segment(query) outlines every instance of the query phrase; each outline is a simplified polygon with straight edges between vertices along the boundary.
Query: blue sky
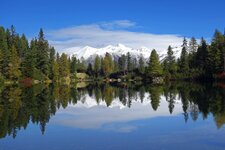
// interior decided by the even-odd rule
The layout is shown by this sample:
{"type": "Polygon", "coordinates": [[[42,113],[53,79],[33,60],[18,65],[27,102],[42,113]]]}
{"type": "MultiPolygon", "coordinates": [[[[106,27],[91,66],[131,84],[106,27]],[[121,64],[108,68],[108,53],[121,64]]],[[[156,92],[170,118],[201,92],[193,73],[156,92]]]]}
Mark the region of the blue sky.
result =
{"type": "MultiPolygon", "coordinates": [[[[9,27],[12,23],[16,28],[17,32],[24,33],[30,37],[36,36],[41,26],[46,32],[46,35],[49,40],[56,41],[56,38],[52,36],[49,32],[56,31],[73,27],[79,27],[100,24],[111,24],[111,27],[104,27],[104,30],[116,31],[121,30],[129,32],[153,34],[158,35],[176,35],[189,37],[194,36],[197,38],[203,36],[207,38],[211,37],[216,28],[223,31],[225,26],[225,0],[189,0],[187,1],[177,0],[111,0],[39,0],[1,0],[0,19],[0,26],[9,27]],[[131,25],[124,26],[120,24],[115,25],[115,23],[112,28],[112,23],[118,21],[128,21],[131,25]]],[[[65,41],[65,39],[57,39],[58,43],[60,41],[65,41]]]]}

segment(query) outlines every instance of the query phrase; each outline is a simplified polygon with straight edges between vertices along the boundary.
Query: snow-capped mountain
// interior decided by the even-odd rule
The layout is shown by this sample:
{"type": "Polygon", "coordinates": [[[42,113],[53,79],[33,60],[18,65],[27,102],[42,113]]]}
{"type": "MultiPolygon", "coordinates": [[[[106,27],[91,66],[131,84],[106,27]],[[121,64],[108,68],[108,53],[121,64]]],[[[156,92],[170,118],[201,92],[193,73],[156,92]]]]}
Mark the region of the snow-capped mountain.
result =
{"type": "MultiPolygon", "coordinates": [[[[136,49],[128,47],[122,44],[118,44],[114,46],[113,45],[109,45],[105,47],[100,48],[96,48],[88,46],[82,47],[76,47],[68,48],[67,51],[71,51],[72,52],[71,56],[73,55],[80,59],[83,58],[90,61],[94,59],[97,55],[103,57],[104,57],[106,53],[110,53],[113,57],[113,58],[117,58],[122,55],[124,54],[125,55],[129,52],[134,59],[134,57],[138,58],[142,56],[143,58],[147,60],[150,56],[151,50],[146,47],[143,47],[136,49]]],[[[180,56],[181,48],[182,47],[175,47],[173,48],[174,54],[177,58],[180,56]]],[[[166,56],[167,52],[166,48],[165,51],[157,51],[160,57],[160,60],[163,60],[166,56]]]]}

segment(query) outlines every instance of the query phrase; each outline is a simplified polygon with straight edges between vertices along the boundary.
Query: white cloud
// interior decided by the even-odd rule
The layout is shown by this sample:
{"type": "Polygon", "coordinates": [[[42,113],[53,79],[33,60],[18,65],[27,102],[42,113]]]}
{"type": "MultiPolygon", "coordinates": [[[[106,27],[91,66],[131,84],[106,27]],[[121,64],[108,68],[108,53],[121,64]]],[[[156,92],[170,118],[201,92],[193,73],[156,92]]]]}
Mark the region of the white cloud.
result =
{"type": "Polygon", "coordinates": [[[109,45],[115,45],[121,43],[127,46],[134,48],[139,48],[143,46],[153,50],[153,48],[159,51],[166,50],[169,45],[176,46],[180,46],[182,42],[183,38],[179,35],[167,34],[155,34],[140,32],[133,32],[128,29],[137,27],[135,22],[132,22],[128,20],[117,20],[119,21],[105,22],[97,23],[93,24],[76,26],[68,28],[65,28],[57,30],[48,31],[47,36],[53,46],[59,51],[65,50],[65,49],[73,47],[82,47],[84,46],[101,47],[109,45]]]}

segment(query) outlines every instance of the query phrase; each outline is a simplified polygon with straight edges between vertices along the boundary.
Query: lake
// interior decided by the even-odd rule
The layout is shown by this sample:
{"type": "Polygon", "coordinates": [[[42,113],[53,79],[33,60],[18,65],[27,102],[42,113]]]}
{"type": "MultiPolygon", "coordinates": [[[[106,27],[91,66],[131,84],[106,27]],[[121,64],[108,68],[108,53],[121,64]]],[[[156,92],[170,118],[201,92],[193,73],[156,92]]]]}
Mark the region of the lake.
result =
{"type": "Polygon", "coordinates": [[[186,150],[225,150],[225,85],[220,83],[206,84],[205,85],[194,83],[169,83],[165,85],[144,85],[140,83],[116,83],[112,84],[80,83],[77,85],[70,86],[48,85],[36,85],[31,87],[13,86],[8,86],[0,88],[0,150],[84,150],[122,150],[126,149],[135,150],[173,150],[177,149],[186,150]]]}

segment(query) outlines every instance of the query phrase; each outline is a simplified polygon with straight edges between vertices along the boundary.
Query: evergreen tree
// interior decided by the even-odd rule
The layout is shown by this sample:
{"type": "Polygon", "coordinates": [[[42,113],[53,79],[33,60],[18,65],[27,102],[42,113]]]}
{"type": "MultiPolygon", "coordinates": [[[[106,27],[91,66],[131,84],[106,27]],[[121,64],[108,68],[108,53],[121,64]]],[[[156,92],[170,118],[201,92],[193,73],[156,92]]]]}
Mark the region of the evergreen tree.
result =
{"type": "Polygon", "coordinates": [[[36,50],[36,45],[34,40],[32,40],[31,43],[30,49],[26,52],[22,67],[23,76],[27,77],[34,78],[35,69],[36,59],[35,55],[37,48],[36,50]]]}
{"type": "Polygon", "coordinates": [[[100,71],[101,65],[101,61],[99,56],[98,55],[95,57],[94,66],[94,71],[97,78],[98,76],[100,71]]]}
{"type": "Polygon", "coordinates": [[[53,81],[59,81],[60,77],[59,72],[59,65],[57,61],[54,61],[53,64],[53,81]]]}
{"type": "Polygon", "coordinates": [[[71,71],[69,71],[73,74],[75,74],[77,71],[77,58],[73,55],[71,59],[71,63],[70,68],[71,71]]]}
{"type": "Polygon", "coordinates": [[[126,67],[126,56],[125,55],[121,55],[123,56],[119,57],[118,62],[118,67],[119,71],[124,73],[125,75],[126,67]]]}
{"type": "Polygon", "coordinates": [[[182,50],[179,62],[179,69],[180,73],[184,73],[184,74],[188,73],[189,69],[189,62],[188,58],[187,45],[187,41],[185,37],[183,43],[182,48],[183,46],[182,50]]]}
{"type": "Polygon", "coordinates": [[[224,70],[224,62],[225,52],[224,41],[224,37],[221,32],[220,33],[217,29],[214,34],[214,35],[209,51],[209,58],[208,58],[211,65],[211,69],[212,73],[216,73],[220,72],[224,70]]]}
{"type": "Polygon", "coordinates": [[[139,68],[138,69],[141,74],[144,74],[145,72],[145,64],[143,56],[142,55],[139,59],[139,68]]]}
{"type": "Polygon", "coordinates": [[[112,57],[109,53],[106,53],[106,54],[103,61],[103,69],[106,76],[107,76],[112,73],[113,69],[114,69],[112,57]]]}
{"type": "Polygon", "coordinates": [[[168,73],[171,74],[175,73],[177,69],[176,68],[176,62],[175,57],[173,53],[172,47],[170,46],[168,47],[167,56],[164,61],[164,71],[167,75],[168,73]]]}
{"type": "Polygon", "coordinates": [[[119,71],[119,69],[118,60],[117,62],[114,58],[113,67],[114,65],[113,71],[114,73],[119,71]]]}
{"type": "Polygon", "coordinates": [[[54,78],[54,66],[56,61],[55,54],[55,50],[52,46],[50,49],[50,54],[49,58],[50,56],[49,61],[49,65],[50,63],[49,68],[49,77],[52,81],[54,78]]]}
{"type": "Polygon", "coordinates": [[[85,73],[87,69],[84,58],[82,58],[80,59],[82,60],[78,59],[77,64],[77,70],[78,72],[82,72],[85,73]]]}
{"type": "Polygon", "coordinates": [[[93,68],[91,63],[89,63],[87,69],[87,73],[89,76],[93,76],[93,68]]]}
{"type": "Polygon", "coordinates": [[[189,43],[189,50],[188,48],[189,52],[190,53],[196,53],[198,48],[198,44],[196,39],[193,37],[192,37],[189,43]]]}
{"type": "Polygon", "coordinates": [[[39,69],[47,78],[48,76],[50,71],[49,70],[49,49],[48,42],[46,41],[44,37],[44,33],[42,29],[40,29],[37,46],[37,55],[36,53],[37,59],[37,69],[39,69]]]}
{"type": "Polygon", "coordinates": [[[128,72],[132,71],[133,69],[133,65],[131,56],[129,52],[127,54],[127,68],[128,72]]]}
{"type": "Polygon", "coordinates": [[[2,27],[0,27],[0,52],[1,56],[0,65],[0,71],[2,75],[6,76],[8,71],[7,68],[8,68],[9,58],[10,53],[8,47],[6,33],[4,28],[2,27]]]}
{"type": "Polygon", "coordinates": [[[60,58],[59,63],[59,75],[61,78],[68,77],[70,73],[70,68],[68,59],[66,54],[64,53],[63,53],[60,58]]]}
{"type": "Polygon", "coordinates": [[[9,56],[9,62],[8,66],[9,64],[8,76],[10,80],[17,80],[21,77],[20,64],[20,62],[21,64],[20,59],[17,53],[15,46],[12,46],[10,58],[9,56]]]}
{"type": "Polygon", "coordinates": [[[210,63],[208,63],[208,51],[209,53],[208,48],[208,46],[204,38],[201,38],[200,46],[198,47],[196,56],[197,68],[203,71],[204,71],[208,70],[210,73],[209,69],[210,67],[210,63]]]}
{"type": "Polygon", "coordinates": [[[146,71],[147,71],[147,75],[152,77],[157,76],[163,75],[162,74],[162,70],[161,65],[159,59],[159,57],[156,51],[156,50],[153,49],[151,53],[150,58],[149,65],[146,71]]]}

